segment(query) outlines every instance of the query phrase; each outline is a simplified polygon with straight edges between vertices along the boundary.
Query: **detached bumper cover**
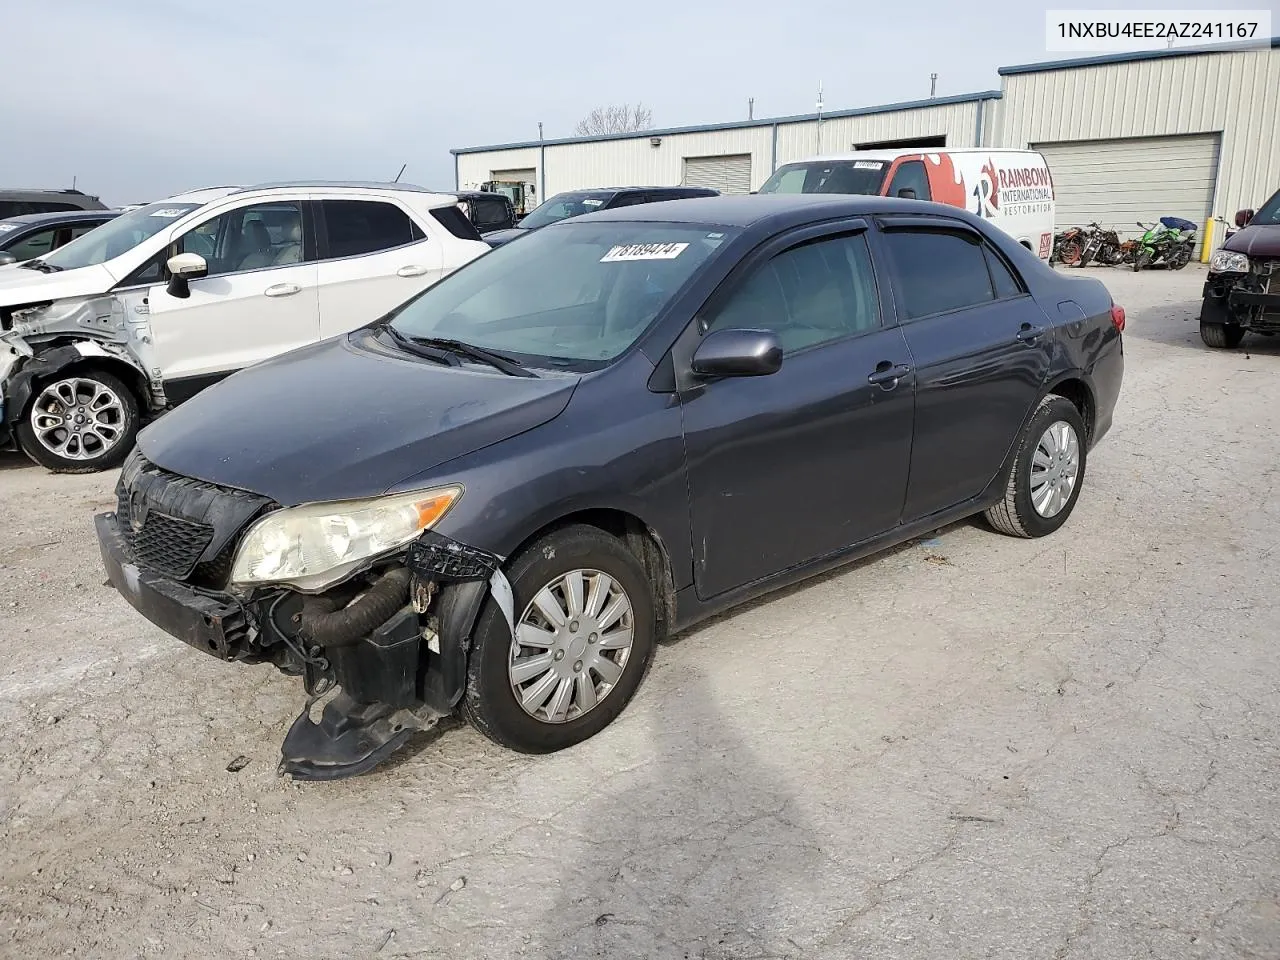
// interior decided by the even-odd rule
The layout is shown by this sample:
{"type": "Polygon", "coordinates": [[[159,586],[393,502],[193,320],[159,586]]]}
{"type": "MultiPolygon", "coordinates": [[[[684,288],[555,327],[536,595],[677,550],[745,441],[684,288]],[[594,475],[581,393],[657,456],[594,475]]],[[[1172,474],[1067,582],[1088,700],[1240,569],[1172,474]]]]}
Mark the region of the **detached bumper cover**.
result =
{"type": "Polygon", "coordinates": [[[250,653],[249,623],[244,609],[230,597],[220,598],[194,589],[139,566],[133,557],[114,513],[106,513],[95,516],[95,525],[103,561],[109,581],[134,608],[152,623],[196,649],[226,661],[244,660],[250,653]]]}

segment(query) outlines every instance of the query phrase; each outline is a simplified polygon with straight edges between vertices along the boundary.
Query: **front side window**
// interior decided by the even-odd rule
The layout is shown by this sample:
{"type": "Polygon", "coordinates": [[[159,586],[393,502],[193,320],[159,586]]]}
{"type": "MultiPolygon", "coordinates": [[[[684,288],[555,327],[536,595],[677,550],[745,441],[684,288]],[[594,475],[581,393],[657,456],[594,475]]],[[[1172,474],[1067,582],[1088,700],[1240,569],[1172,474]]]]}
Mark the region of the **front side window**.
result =
{"type": "Polygon", "coordinates": [[[801,193],[878,195],[883,183],[888,164],[878,160],[837,160],[787,164],[779,168],[760,188],[759,193],[801,193]]]}
{"type": "Polygon", "coordinates": [[[901,164],[895,173],[889,189],[889,195],[895,197],[903,196],[903,191],[908,191],[912,198],[920,200],[930,200],[931,196],[926,169],[922,161],[908,161],[901,164]]]}
{"type": "Polygon", "coordinates": [[[13,255],[19,262],[29,260],[46,254],[52,250],[58,227],[52,227],[29,235],[13,245],[5,249],[5,253],[13,255]]]}
{"type": "Polygon", "coordinates": [[[983,245],[977,236],[962,231],[903,230],[887,232],[885,236],[897,281],[898,292],[907,318],[914,319],[991,302],[994,298],[992,283],[984,257],[983,245]]]}
{"type": "Polygon", "coordinates": [[[66,270],[80,268],[100,264],[126,253],[157,234],[173,226],[175,222],[198,208],[199,204],[158,202],[130,211],[56,250],[43,259],[44,263],[66,270]]]}
{"type": "Polygon", "coordinates": [[[518,355],[532,362],[584,370],[595,369],[616,358],[634,343],[734,231],[682,223],[607,222],[571,224],[536,232],[516,243],[500,246],[455,272],[400,308],[391,323],[404,336],[457,339],[501,353],[518,355]]]}
{"type": "Polygon", "coordinates": [[[199,225],[182,235],[176,243],[177,252],[198,254],[206,261],[210,277],[301,263],[303,259],[303,236],[301,203],[295,201],[257,204],[230,210],[199,225]]]}
{"type": "Polygon", "coordinates": [[[536,229],[556,222],[599,210],[605,207],[615,195],[610,193],[580,191],[559,194],[549,199],[529,213],[521,222],[519,226],[530,229],[536,229]]]}
{"type": "Polygon", "coordinates": [[[786,354],[876,329],[881,326],[874,274],[865,237],[859,233],[809,242],[785,251],[756,268],[722,305],[714,309],[703,330],[736,329],[768,329],[776,332],[786,354]]]}
{"type": "Polygon", "coordinates": [[[381,201],[359,200],[323,200],[322,204],[328,238],[328,257],[333,259],[369,254],[402,246],[423,239],[425,235],[404,211],[394,204],[381,201]]]}

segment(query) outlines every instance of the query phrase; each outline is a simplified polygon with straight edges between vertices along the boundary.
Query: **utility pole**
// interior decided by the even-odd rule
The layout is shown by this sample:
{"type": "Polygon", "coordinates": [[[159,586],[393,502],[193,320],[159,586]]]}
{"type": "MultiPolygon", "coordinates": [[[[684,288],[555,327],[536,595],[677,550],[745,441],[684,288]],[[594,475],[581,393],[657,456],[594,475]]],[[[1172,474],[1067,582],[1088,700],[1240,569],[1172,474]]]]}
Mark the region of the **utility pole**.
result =
{"type": "Polygon", "coordinates": [[[750,120],[754,119],[754,98],[749,98],[748,103],[748,119],[750,120]]]}
{"type": "Polygon", "coordinates": [[[544,140],[543,133],[543,122],[539,121],[538,124],[538,137],[539,141],[544,140]]]}
{"type": "Polygon", "coordinates": [[[816,135],[817,153],[821,154],[822,144],[821,134],[822,114],[824,104],[822,83],[820,80],[816,110],[816,135]]]}
{"type": "Polygon", "coordinates": [[[938,75],[936,72],[930,74],[931,81],[930,94],[930,100],[936,97],[936,88],[938,75]]]}

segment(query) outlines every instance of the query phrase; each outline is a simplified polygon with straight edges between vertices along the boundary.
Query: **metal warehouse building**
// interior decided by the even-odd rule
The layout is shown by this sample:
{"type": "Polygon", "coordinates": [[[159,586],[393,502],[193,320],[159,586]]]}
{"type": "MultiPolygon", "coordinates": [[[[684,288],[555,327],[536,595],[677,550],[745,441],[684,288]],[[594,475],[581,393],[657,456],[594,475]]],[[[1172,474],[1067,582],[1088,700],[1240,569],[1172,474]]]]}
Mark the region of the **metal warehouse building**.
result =
{"type": "Polygon", "coordinates": [[[1131,231],[1135,222],[1172,214],[1202,223],[1211,217],[1230,217],[1237,208],[1258,205],[1280,185],[1280,40],[1274,37],[1267,48],[1164,50],[999,68],[1002,90],[822,113],[700,126],[649,130],[642,133],[546,140],[454,149],[457,187],[470,189],[487,180],[515,180],[531,184],[538,200],[568,189],[624,185],[699,185],[739,194],[758,188],[779,165],[816,154],[875,148],[997,146],[1039,149],[1048,159],[1056,184],[1059,224],[1101,223],[1131,231]]]}

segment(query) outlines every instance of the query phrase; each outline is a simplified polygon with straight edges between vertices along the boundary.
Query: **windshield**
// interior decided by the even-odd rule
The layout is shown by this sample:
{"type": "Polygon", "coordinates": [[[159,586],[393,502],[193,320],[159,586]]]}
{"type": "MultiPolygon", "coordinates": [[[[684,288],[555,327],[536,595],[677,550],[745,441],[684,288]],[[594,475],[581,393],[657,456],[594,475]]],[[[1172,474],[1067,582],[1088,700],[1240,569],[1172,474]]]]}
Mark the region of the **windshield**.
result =
{"type": "Polygon", "coordinates": [[[64,270],[75,269],[100,264],[127,252],[142,242],[158,233],[201,205],[163,202],[148,205],[125,214],[99,227],[68,243],[42,259],[44,263],[64,270]]]}
{"type": "Polygon", "coordinates": [[[391,323],[397,332],[407,337],[456,339],[506,355],[515,355],[528,364],[590,370],[613,360],[634,343],[716,249],[735,234],[722,228],[679,223],[617,222],[568,224],[537,232],[518,242],[495,248],[396,310],[391,323]]]}
{"type": "Polygon", "coordinates": [[[876,195],[880,193],[888,162],[876,160],[841,160],[837,161],[817,161],[787,164],[779,168],[760,188],[759,193],[804,194],[824,193],[837,194],[876,195]]]}
{"type": "Polygon", "coordinates": [[[523,228],[536,229],[563,220],[599,210],[612,198],[613,194],[608,192],[570,192],[556,195],[544,202],[527,215],[518,225],[523,228]]]}
{"type": "Polygon", "coordinates": [[[1250,225],[1260,224],[1265,225],[1280,225],[1280,190],[1259,209],[1251,221],[1250,225]]]}

